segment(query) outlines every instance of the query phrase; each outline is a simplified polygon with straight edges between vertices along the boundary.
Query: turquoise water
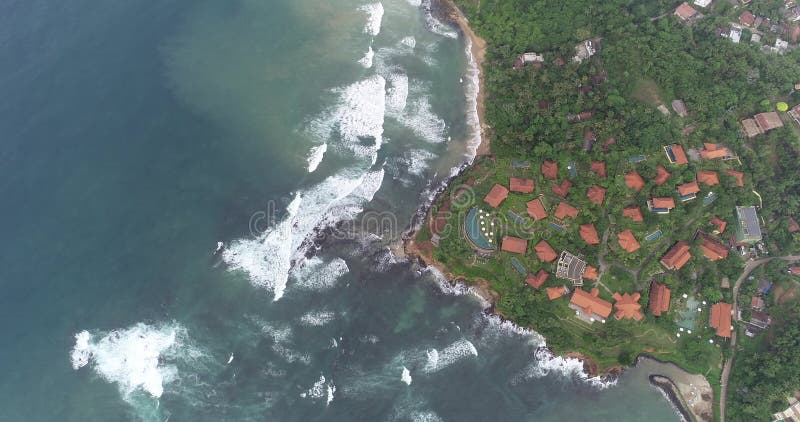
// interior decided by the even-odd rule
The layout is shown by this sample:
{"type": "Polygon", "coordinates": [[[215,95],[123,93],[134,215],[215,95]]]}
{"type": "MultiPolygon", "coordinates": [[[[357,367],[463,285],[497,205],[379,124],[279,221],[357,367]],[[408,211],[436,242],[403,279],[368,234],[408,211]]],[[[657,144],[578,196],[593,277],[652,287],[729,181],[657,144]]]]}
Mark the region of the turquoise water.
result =
{"type": "Polygon", "coordinates": [[[13,0],[0,3],[0,86],[5,98],[0,106],[2,230],[5,237],[0,250],[0,323],[6,340],[1,349],[0,420],[20,421],[417,420],[613,420],[623,410],[630,420],[674,421],[678,418],[658,392],[646,385],[646,374],[630,371],[615,386],[604,389],[581,375],[578,363],[535,354],[543,339],[483,314],[483,305],[464,289],[451,289],[436,275],[395,257],[387,249],[439,182],[468,157],[475,139],[469,92],[472,81],[463,38],[410,1],[383,1],[381,20],[378,7],[355,1],[296,0],[47,2],[42,0],[13,0]],[[317,228],[390,210],[396,215],[381,231],[361,225],[310,245],[317,228]]]}
{"type": "Polygon", "coordinates": [[[489,250],[495,249],[481,231],[479,211],[478,207],[473,207],[468,213],[465,220],[465,230],[471,241],[477,246],[484,249],[489,250]]]}

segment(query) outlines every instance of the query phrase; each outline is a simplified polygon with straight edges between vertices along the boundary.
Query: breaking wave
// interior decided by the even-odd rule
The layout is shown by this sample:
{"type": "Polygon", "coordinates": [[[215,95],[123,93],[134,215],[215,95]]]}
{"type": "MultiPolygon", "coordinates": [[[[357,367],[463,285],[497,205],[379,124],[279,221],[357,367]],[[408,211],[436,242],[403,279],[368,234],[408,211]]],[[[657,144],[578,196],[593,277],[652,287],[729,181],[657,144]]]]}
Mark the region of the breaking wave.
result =
{"type": "Polygon", "coordinates": [[[438,20],[433,14],[430,0],[420,0],[420,5],[424,11],[425,22],[427,29],[431,32],[444,37],[453,39],[457,39],[459,36],[458,32],[451,27],[438,20]]]}
{"type": "Polygon", "coordinates": [[[302,290],[326,290],[335,286],[337,282],[341,277],[349,272],[349,268],[343,259],[337,257],[326,263],[322,261],[319,257],[312,257],[302,265],[294,268],[291,274],[293,280],[296,280],[293,285],[302,290]]]}
{"type": "Polygon", "coordinates": [[[445,368],[465,358],[478,356],[477,350],[471,342],[465,339],[460,339],[440,351],[436,349],[430,349],[426,352],[427,356],[427,361],[422,370],[426,373],[433,373],[445,368]]]}
{"type": "Polygon", "coordinates": [[[307,169],[309,173],[314,172],[322,161],[325,153],[327,150],[327,144],[325,143],[316,146],[311,149],[308,154],[307,159],[307,169]]]}
{"type": "Polygon", "coordinates": [[[364,28],[364,32],[372,36],[376,36],[380,33],[382,20],[384,12],[383,4],[379,2],[367,4],[359,7],[358,10],[365,12],[367,15],[367,21],[364,28]]]}
{"type": "Polygon", "coordinates": [[[300,394],[300,398],[319,399],[325,397],[326,401],[326,406],[329,405],[333,401],[336,388],[332,381],[327,381],[324,375],[320,375],[320,378],[306,391],[300,394]]]}
{"type": "Polygon", "coordinates": [[[358,62],[360,64],[365,68],[371,68],[373,64],[373,58],[375,53],[374,52],[371,46],[369,46],[368,50],[365,54],[358,62]]]}

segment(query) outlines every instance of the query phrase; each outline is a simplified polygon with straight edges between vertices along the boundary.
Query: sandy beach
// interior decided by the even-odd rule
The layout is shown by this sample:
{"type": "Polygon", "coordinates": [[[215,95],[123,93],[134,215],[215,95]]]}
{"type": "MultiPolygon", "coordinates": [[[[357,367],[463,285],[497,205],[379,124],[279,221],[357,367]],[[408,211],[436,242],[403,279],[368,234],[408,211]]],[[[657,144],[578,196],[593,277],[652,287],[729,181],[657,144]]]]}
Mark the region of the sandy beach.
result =
{"type": "Polygon", "coordinates": [[[694,421],[713,421],[713,389],[709,383],[703,375],[689,373],[673,363],[664,362],[642,355],[637,361],[637,367],[643,368],[651,375],[650,380],[652,384],[662,389],[673,404],[682,414],[689,415],[694,421]]]}

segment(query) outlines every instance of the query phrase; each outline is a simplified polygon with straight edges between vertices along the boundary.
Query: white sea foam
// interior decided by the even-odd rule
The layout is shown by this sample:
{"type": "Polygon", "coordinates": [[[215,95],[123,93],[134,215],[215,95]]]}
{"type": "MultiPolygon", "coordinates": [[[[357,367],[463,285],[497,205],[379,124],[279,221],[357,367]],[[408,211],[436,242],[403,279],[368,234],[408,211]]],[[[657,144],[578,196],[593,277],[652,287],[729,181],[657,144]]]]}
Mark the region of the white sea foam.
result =
{"type": "Polygon", "coordinates": [[[484,299],[473,286],[468,286],[464,283],[460,281],[452,282],[440,271],[436,267],[428,266],[423,270],[422,274],[429,274],[440,290],[444,294],[457,296],[470,295],[481,304],[481,306],[485,309],[492,305],[484,299]]]}
{"type": "Polygon", "coordinates": [[[443,422],[443,419],[434,412],[429,410],[423,410],[421,411],[414,411],[410,413],[410,418],[412,422],[443,422]]]}
{"type": "Polygon", "coordinates": [[[322,310],[316,311],[310,311],[306,313],[300,317],[300,321],[303,325],[310,326],[321,326],[326,324],[334,320],[336,316],[334,312],[322,310]]]}
{"type": "Polygon", "coordinates": [[[374,52],[371,46],[369,46],[368,50],[365,54],[358,62],[360,64],[365,68],[371,68],[373,65],[373,58],[375,53],[374,52]]]}
{"type": "Polygon", "coordinates": [[[412,49],[414,49],[416,45],[416,40],[414,36],[407,36],[403,38],[402,38],[400,42],[400,44],[408,47],[412,49]]]}
{"type": "Polygon", "coordinates": [[[476,315],[475,326],[483,326],[482,334],[483,342],[495,344],[498,338],[511,336],[520,337],[525,340],[527,345],[535,347],[540,347],[545,345],[545,338],[535,331],[518,326],[509,320],[505,320],[498,316],[493,314],[480,313],[476,315]]]}
{"type": "Polygon", "coordinates": [[[318,257],[313,257],[301,265],[294,268],[291,273],[292,278],[296,282],[292,285],[304,290],[326,290],[335,286],[338,279],[349,272],[349,268],[343,259],[337,257],[328,262],[324,262],[318,257]]]}
{"type": "Polygon", "coordinates": [[[188,338],[185,328],[175,324],[148,325],[139,323],[126,329],[94,334],[87,331],[83,331],[75,335],[76,343],[71,353],[72,367],[77,370],[88,365],[103,379],[117,385],[124,398],[128,398],[132,393],[141,390],[157,398],[163,394],[165,385],[177,379],[178,372],[175,362],[178,358],[190,357],[199,352],[195,350],[189,351],[188,338]]]}
{"type": "Polygon", "coordinates": [[[468,65],[466,75],[466,81],[465,92],[467,104],[467,114],[466,123],[470,129],[466,143],[467,149],[467,160],[471,163],[476,155],[477,149],[482,141],[481,125],[478,113],[478,98],[480,87],[480,72],[475,58],[472,53],[472,42],[468,37],[465,48],[465,53],[468,58],[468,65]]]}
{"type": "Polygon", "coordinates": [[[522,372],[512,379],[513,384],[534,378],[541,378],[555,372],[567,379],[578,381],[599,389],[604,389],[616,385],[616,379],[611,380],[607,380],[600,377],[590,377],[584,370],[583,362],[574,358],[567,358],[560,356],[555,356],[545,348],[539,348],[535,354],[535,360],[529,363],[522,371],[522,372]]]}
{"type": "Polygon", "coordinates": [[[364,28],[364,32],[375,37],[380,33],[382,18],[384,13],[384,9],[382,3],[378,2],[367,4],[359,7],[358,10],[365,12],[367,15],[367,21],[364,28]]]}
{"type": "Polygon", "coordinates": [[[412,384],[412,378],[409,370],[405,367],[403,367],[401,377],[401,381],[408,385],[412,384]]]}
{"type": "Polygon", "coordinates": [[[424,16],[427,29],[431,32],[441,36],[453,39],[457,39],[459,35],[453,28],[443,23],[433,16],[431,8],[431,0],[419,0],[421,5],[425,11],[424,16]]]}
{"type": "Polygon", "coordinates": [[[407,75],[403,73],[392,73],[386,77],[389,86],[386,92],[386,113],[393,116],[400,116],[406,107],[409,90],[409,80],[407,75]]]}
{"type": "Polygon", "coordinates": [[[307,159],[307,168],[309,173],[314,172],[322,161],[328,146],[324,143],[316,146],[311,149],[308,154],[307,159]]]}
{"type": "Polygon", "coordinates": [[[320,378],[306,391],[300,394],[300,398],[319,399],[325,397],[327,406],[333,401],[336,388],[332,381],[327,381],[324,375],[320,375],[320,378]]]}
{"type": "Polygon", "coordinates": [[[424,372],[429,373],[435,372],[447,367],[456,362],[471,356],[478,356],[477,350],[471,342],[465,339],[460,339],[443,349],[441,352],[436,349],[429,349],[426,353],[427,357],[427,361],[423,369],[424,372]]]}

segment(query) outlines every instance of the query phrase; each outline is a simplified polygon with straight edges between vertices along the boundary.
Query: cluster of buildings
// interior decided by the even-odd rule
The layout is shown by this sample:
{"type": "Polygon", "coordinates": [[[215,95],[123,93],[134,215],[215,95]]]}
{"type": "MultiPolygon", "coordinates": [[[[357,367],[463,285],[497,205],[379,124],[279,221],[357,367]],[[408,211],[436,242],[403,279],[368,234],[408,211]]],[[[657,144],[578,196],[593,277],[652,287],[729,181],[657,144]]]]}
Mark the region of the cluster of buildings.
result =
{"type": "Polygon", "coordinates": [[[766,112],[754,115],[753,118],[745,119],[741,121],[741,126],[744,133],[749,139],[777,128],[783,127],[783,123],[778,113],[776,112],[766,112]]]}

